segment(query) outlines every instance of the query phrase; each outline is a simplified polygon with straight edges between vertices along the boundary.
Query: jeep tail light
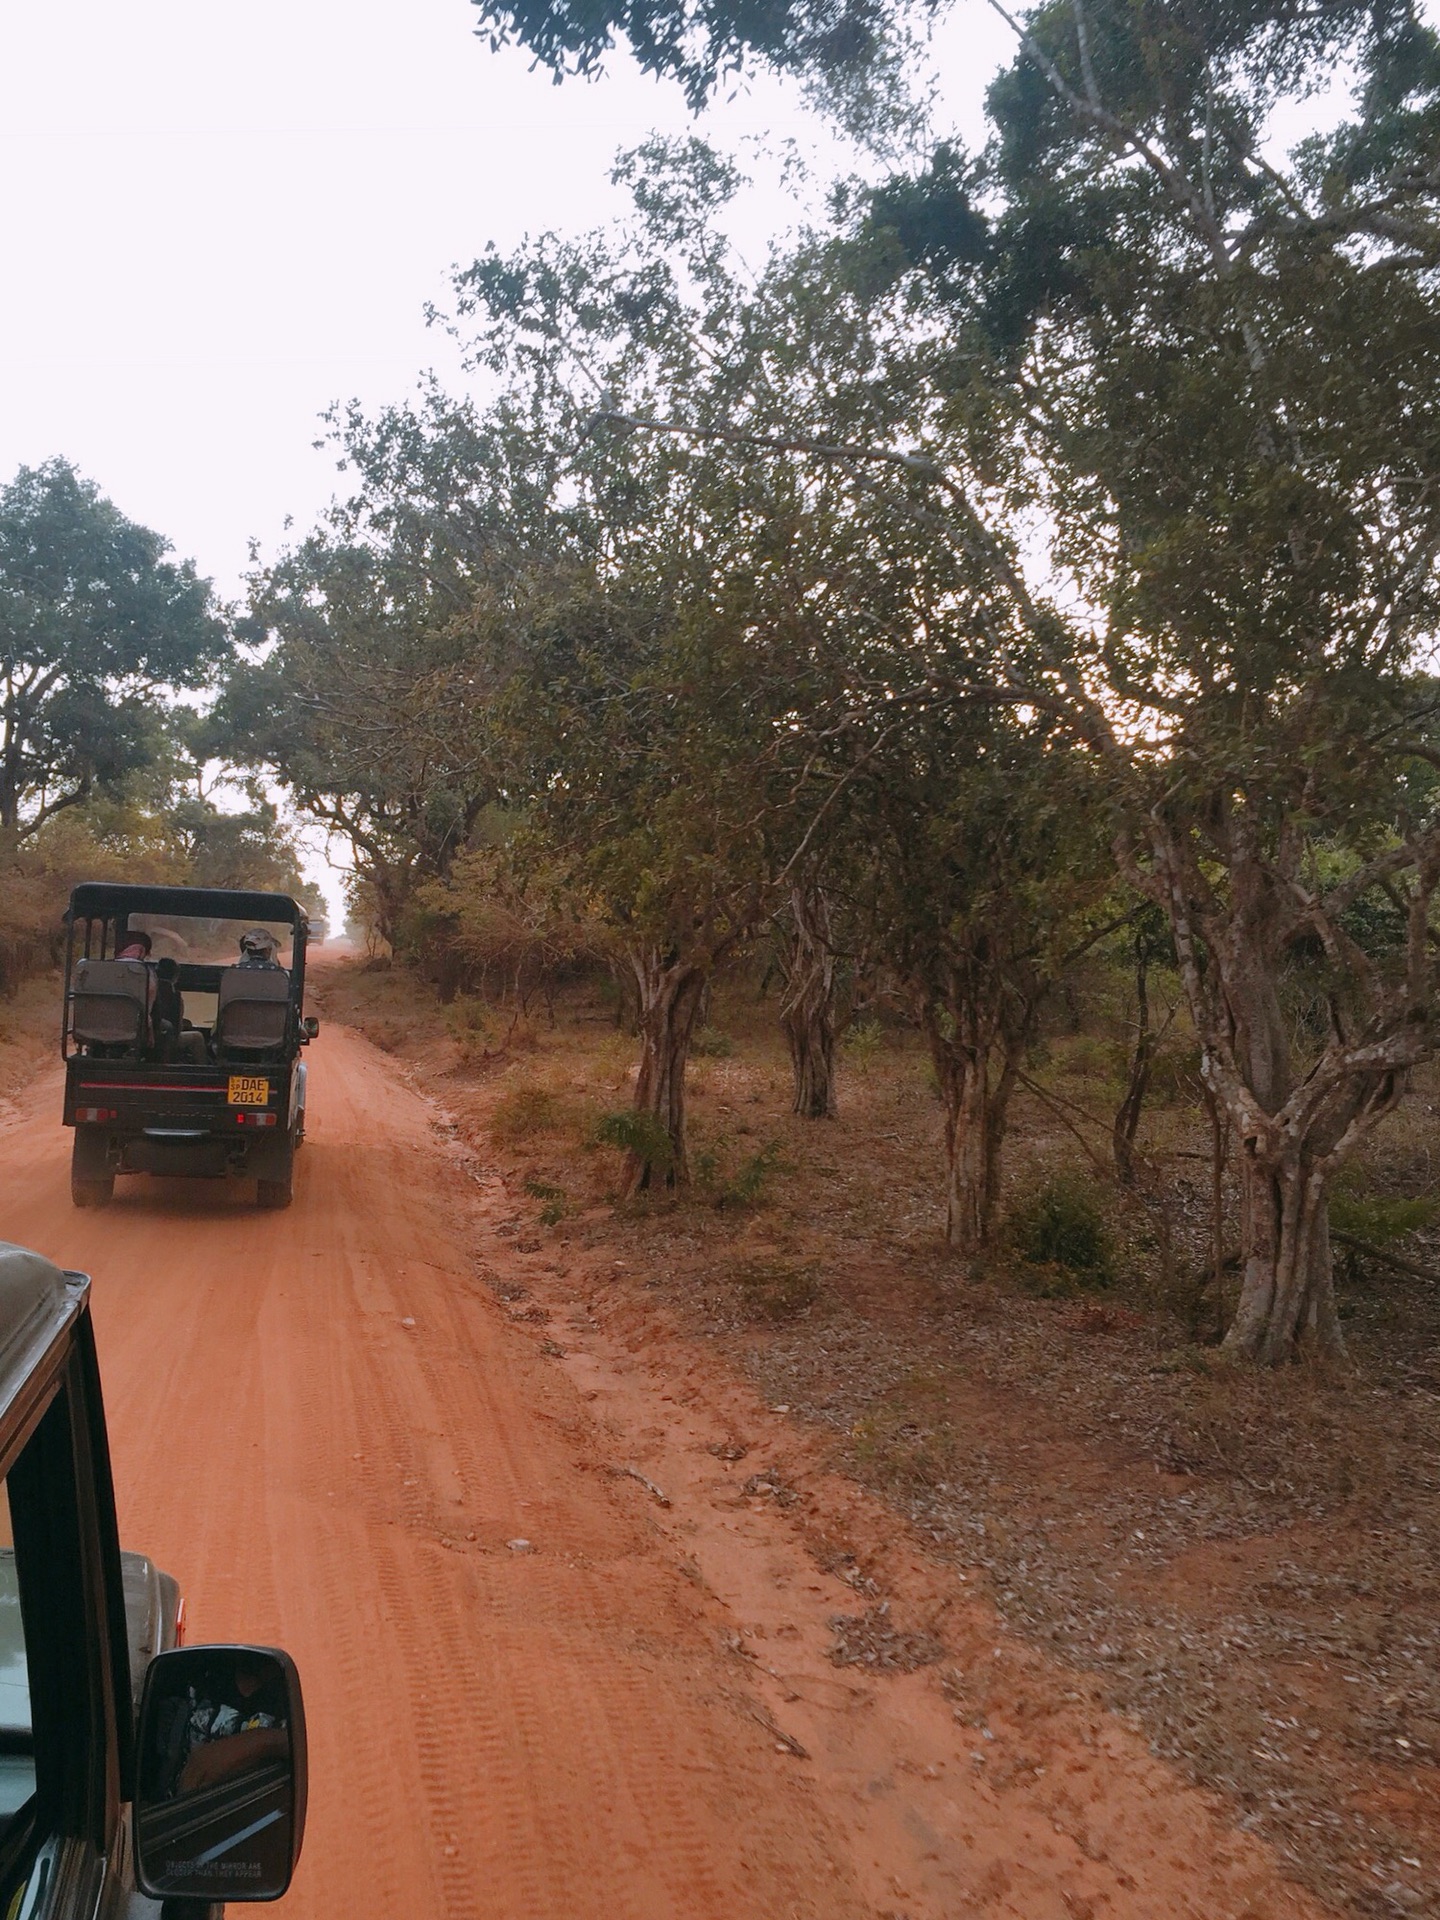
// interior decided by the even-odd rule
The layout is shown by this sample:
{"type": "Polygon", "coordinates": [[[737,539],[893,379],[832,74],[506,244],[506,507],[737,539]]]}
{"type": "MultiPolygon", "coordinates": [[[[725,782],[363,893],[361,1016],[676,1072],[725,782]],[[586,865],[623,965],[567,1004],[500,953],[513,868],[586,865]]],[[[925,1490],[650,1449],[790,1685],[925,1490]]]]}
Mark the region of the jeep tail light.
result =
{"type": "Polygon", "coordinates": [[[278,1114],[267,1111],[247,1111],[236,1114],[236,1125],[260,1128],[275,1127],[278,1123],[278,1114]]]}
{"type": "Polygon", "coordinates": [[[81,1107],[76,1110],[76,1119],[82,1123],[106,1123],[118,1119],[118,1110],[101,1107],[81,1107]]]}

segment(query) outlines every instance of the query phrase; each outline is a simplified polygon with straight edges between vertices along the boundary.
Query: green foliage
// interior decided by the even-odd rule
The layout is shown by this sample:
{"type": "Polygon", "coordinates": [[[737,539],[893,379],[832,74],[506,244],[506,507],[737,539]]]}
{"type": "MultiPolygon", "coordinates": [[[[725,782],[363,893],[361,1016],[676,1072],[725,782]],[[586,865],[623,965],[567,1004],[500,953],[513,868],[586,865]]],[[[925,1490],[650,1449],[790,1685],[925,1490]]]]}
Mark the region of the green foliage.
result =
{"type": "Polygon", "coordinates": [[[692,1154],[691,1165],[696,1183],[717,1209],[752,1209],[764,1204],[771,1178],[787,1169],[780,1142],[771,1141],[727,1171],[726,1162],[731,1143],[728,1135],[721,1135],[712,1144],[692,1154]]]}
{"type": "Polygon", "coordinates": [[[1440,1203],[1424,1197],[1409,1198],[1356,1191],[1353,1186],[1345,1185],[1332,1192],[1328,1204],[1330,1226],[1376,1247],[1384,1247],[1432,1224],[1440,1208],[1440,1203]]]}
{"type": "MultiPolygon", "coordinates": [[[[511,43],[523,46],[556,75],[597,73],[620,41],[647,72],[679,82],[692,109],[698,110],[720,82],[754,59],[781,70],[820,75],[848,94],[886,64],[885,49],[894,29],[883,6],[869,0],[781,0],[765,7],[742,7],[729,0],[686,0],[667,8],[636,6],[632,0],[607,0],[581,6],[574,0],[471,0],[480,11],[480,29],[496,45],[511,43]]],[[[706,175],[696,183],[703,192],[706,175]]]]}
{"type": "Polygon", "coordinates": [[[858,1074],[867,1079],[884,1046],[884,1033],[879,1021],[863,1018],[852,1023],[842,1037],[841,1046],[846,1059],[858,1074]]]}
{"type": "Polygon", "coordinates": [[[446,1010],[446,1023],[457,1038],[485,1041],[493,1035],[493,1016],[484,1002],[473,997],[459,997],[446,1010]]]}
{"type": "Polygon", "coordinates": [[[1103,1289],[1114,1279],[1113,1241],[1106,1215],[1091,1185],[1071,1175],[1056,1175],[1018,1198],[1008,1210],[1005,1226],[1006,1243],[1035,1273],[1032,1284],[1042,1293],[1103,1289]]]}
{"type": "Polygon", "coordinates": [[[445,875],[415,884],[410,904],[397,923],[402,944],[442,979],[494,985],[492,990],[511,995],[523,1011],[539,984],[607,951],[609,932],[588,910],[584,894],[574,886],[566,863],[548,858],[533,843],[522,825],[497,819],[494,809],[476,825],[488,828],[498,843],[472,846],[455,855],[445,875]]]}
{"type": "Polygon", "coordinates": [[[753,1155],[744,1160],[729,1179],[718,1186],[715,1197],[716,1207],[753,1208],[763,1204],[767,1187],[772,1177],[786,1168],[779,1142],[768,1142],[753,1155]]]}
{"type": "Polygon", "coordinates": [[[129,774],[112,789],[54,813],[15,847],[7,861],[0,853],[0,993],[54,958],[68,894],[78,881],[113,879],[147,883],[251,888],[293,894],[314,916],[324,912],[324,898],[301,875],[297,842],[270,799],[239,782],[240,807],[217,805],[218,781],[206,778],[190,752],[189,723],[195,717],[187,711],[157,725],[153,763],[129,774]]]}
{"type": "Polygon", "coordinates": [[[1200,1048],[1197,1042],[1169,1041],[1158,1047],[1150,1062],[1147,1096],[1152,1103],[1157,1105],[1197,1099],[1202,1085],[1200,1071],[1200,1048]]]}
{"type": "Polygon", "coordinates": [[[36,469],[23,467],[0,493],[0,814],[0,856],[40,831],[48,820],[97,794],[116,795],[128,777],[164,758],[167,742],[159,698],[165,688],[205,686],[230,654],[230,640],[207,583],[189,565],[168,561],[169,542],[126,518],[68,463],[57,458],[36,469]]]}
{"type": "Polygon", "coordinates": [[[499,756],[490,722],[492,699],[514,670],[509,634],[519,625],[507,597],[526,571],[516,563],[517,546],[544,551],[517,462],[516,437],[499,413],[486,417],[433,395],[418,406],[389,409],[369,421],[355,407],[330,422],[355,488],[306,539],[254,576],[245,633],[251,649],[228,679],[215,716],[215,737],[230,760],[281,779],[303,809],[348,840],[383,939],[403,944],[405,912],[418,885],[445,876],[486,808],[500,797],[499,756]]]}
{"type": "Polygon", "coordinates": [[[554,1226],[565,1217],[569,1209],[568,1198],[564,1189],[531,1176],[523,1182],[525,1194],[544,1202],[539,1211],[539,1217],[543,1225],[554,1226]]]}
{"type": "Polygon", "coordinates": [[[674,1145],[662,1122],[654,1115],[630,1107],[602,1115],[595,1124],[592,1135],[593,1144],[631,1154],[662,1176],[669,1172],[675,1161],[674,1145]]]}
{"type": "Polygon", "coordinates": [[[1067,1040],[1060,1049],[1060,1071],[1066,1076],[1101,1082],[1113,1081],[1124,1069],[1124,1059],[1113,1044],[1097,1036],[1082,1033],[1067,1040]]]}
{"type": "Polygon", "coordinates": [[[691,1038],[690,1055],[699,1058],[727,1059],[733,1055],[734,1047],[730,1036],[722,1030],[712,1026],[697,1028],[691,1038]]]}

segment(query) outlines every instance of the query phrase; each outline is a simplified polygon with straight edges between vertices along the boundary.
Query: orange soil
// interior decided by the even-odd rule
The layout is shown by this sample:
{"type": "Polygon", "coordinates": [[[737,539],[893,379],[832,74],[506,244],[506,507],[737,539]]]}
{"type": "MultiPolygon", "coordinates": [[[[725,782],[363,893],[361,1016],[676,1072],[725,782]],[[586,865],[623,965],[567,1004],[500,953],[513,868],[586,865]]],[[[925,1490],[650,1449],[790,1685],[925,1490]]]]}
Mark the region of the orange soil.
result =
{"type": "Polygon", "coordinates": [[[499,1181],[475,1169],[391,1063],[352,1032],[329,1025],[311,1057],[311,1128],[289,1213],[257,1213],[246,1187],[128,1179],[103,1213],[71,1210],[58,1074],[48,1068],[0,1125],[0,1234],[92,1272],[124,1537],[181,1578],[193,1637],[274,1640],[297,1656],[306,1690],[313,1778],[306,1849],[285,1915],[452,1920],[766,1920],[1007,1915],[1032,1920],[1152,1920],[1319,1915],[1264,1851],[1095,1704],[1092,1685],[1007,1637],[960,1577],[928,1560],[892,1513],[819,1465],[810,1442],[657,1315],[596,1317],[604,1263],[581,1256],[564,1265],[497,1232],[511,1211],[499,1181]],[[948,1660],[904,1674],[831,1664],[832,1619],[887,1601],[897,1626],[938,1632],[948,1660]],[[565,1319],[518,1318],[477,1275],[477,1268],[548,1297],[565,1319]],[[795,1501],[743,1488],[760,1468],[795,1501]]]}

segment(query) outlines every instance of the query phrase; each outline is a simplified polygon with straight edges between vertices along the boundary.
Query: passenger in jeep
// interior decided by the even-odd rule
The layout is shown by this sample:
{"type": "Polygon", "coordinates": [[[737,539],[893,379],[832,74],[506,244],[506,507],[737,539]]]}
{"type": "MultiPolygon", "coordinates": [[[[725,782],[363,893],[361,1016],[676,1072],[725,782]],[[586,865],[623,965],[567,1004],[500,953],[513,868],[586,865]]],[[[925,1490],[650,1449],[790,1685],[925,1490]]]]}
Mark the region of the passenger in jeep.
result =
{"type": "Polygon", "coordinates": [[[165,1758],[165,1771],[171,1781],[170,1794],[190,1793],[227,1781],[275,1761],[287,1761],[290,1752],[283,1690],[268,1682],[265,1670],[240,1658],[228,1674],[221,1674],[203,1691],[191,1688],[187,1698],[175,1700],[170,1749],[165,1758]]]}
{"type": "Polygon", "coordinates": [[[183,998],[178,982],[179,968],[174,958],[166,957],[159,960],[155,967],[156,978],[152,1020],[156,1058],[165,1063],[175,1058],[188,1064],[204,1065],[208,1058],[204,1034],[185,1020],[183,998]]]}
{"type": "Polygon", "coordinates": [[[237,964],[243,968],[278,969],[278,943],[273,935],[265,928],[253,928],[242,935],[239,940],[240,958],[237,964]]]}

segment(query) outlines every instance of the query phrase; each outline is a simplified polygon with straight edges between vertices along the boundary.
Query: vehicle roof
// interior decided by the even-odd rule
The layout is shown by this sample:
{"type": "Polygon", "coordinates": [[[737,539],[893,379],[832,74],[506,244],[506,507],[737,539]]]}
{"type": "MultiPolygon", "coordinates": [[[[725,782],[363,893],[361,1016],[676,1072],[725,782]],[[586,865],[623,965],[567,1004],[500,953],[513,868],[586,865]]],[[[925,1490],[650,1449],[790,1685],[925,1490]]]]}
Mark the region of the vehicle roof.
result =
{"type": "Polygon", "coordinates": [[[79,884],[71,893],[70,912],[73,919],[110,918],[132,912],[146,912],[203,918],[278,922],[296,926],[308,925],[304,908],[291,897],[278,893],[210,888],[94,882],[79,884]]]}
{"type": "Polygon", "coordinates": [[[0,1242],[0,1420],[47,1350],[79,1310],[90,1284],[85,1275],[63,1271],[39,1254],[8,1242],[0,1242]]]}

